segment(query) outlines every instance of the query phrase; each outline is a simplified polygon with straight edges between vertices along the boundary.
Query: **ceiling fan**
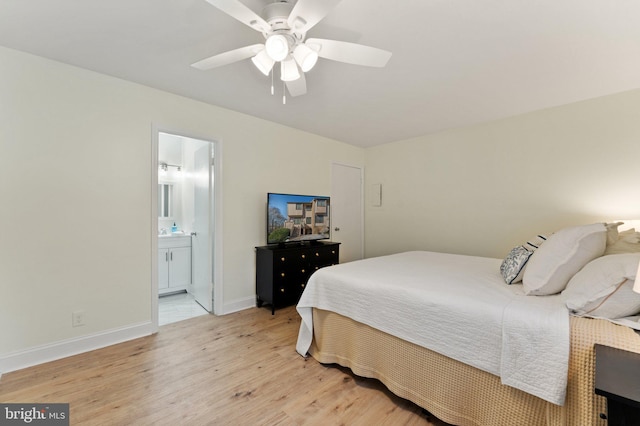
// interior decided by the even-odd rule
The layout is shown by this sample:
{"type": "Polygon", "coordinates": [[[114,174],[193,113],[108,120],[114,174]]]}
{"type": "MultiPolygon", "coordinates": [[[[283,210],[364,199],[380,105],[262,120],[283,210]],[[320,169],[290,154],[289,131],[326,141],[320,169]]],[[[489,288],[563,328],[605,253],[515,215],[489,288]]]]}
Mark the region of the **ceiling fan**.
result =
{"type": "Polygon", "coordinates": [[[205,0],[210,4],[246,25],[262,33],[265,40],[264,44],[254,44],[229,51],[204,59],[192,64],[195,69],[206,70],[251,58],[253,63],[263,74],[268,76],[277,62],[280,66],[280,77],[292,97],[306,94],[306,82],[304,73],[312,69],[319,57],[346,63],[374,67],[384,67],[392,55],[391,52],[372,47],[341,41],[313,38],[306,39],[306,33],[328,14],[327,13],[342,0],[298,0],[294,5],[294,0],[281,0],[266,5],[262,11],[262,16],[258,15],[238,0],[205,0]]]}

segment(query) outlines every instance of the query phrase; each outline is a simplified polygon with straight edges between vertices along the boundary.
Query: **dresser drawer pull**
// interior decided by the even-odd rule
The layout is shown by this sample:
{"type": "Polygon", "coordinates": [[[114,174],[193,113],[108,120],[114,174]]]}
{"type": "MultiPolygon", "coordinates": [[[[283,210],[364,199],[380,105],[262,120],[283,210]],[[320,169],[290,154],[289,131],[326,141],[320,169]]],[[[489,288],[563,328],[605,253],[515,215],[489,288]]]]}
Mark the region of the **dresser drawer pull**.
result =
{"type": "Polygon", "coordinates": [[[280,289],[281,293],[284,293],[286,291],[284,290],[286,289],[282,288],[280,289]]]}
{"type": "Polygon", "coordinates": [[[300,256],[304,259],[306,256],[303,254],[300,256]]]}
{"type": "Polygon", "coordinates": [[[282,271],[281,276],[284,277],[285,275],[284,271],[283,273],[282,271]]]}
{"type": "Polygon", "coordinates": [[[303,273],[305,273],[305,270],[303,269],[300,271],[303,273]]]}
{"type": "Polygon", "coordinates": [[[281,261],[284,262],[285,261],[285,257],[281,257],[281,261]]]}
{"type": "Polygon", "coordinates": [[[317,251],[315,254],[317,257],[320,256],[320,255],[317,251]]]}
{"type": "Polygon", "coordinates": [[[301,286],[303,289],[305,287],[305,283],[302,283],[301,286]]]}

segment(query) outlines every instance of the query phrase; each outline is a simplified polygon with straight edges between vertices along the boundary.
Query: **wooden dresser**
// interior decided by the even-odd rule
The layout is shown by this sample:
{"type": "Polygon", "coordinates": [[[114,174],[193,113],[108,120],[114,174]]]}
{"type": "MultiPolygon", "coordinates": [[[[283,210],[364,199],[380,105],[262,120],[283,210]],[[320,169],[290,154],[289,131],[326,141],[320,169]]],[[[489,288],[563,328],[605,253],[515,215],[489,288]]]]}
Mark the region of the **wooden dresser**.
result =
{"type": "Polygon", "coordinates": [[[321,268],[339,263],[339,242],[316,242],[310,243],[281,246],[273,245],[256,247],[256,284],[257,306],[261,307],[264,303],[271,305],[273,315],[276,308],[292,305],[297,303],[312,273],[321,268]]]}

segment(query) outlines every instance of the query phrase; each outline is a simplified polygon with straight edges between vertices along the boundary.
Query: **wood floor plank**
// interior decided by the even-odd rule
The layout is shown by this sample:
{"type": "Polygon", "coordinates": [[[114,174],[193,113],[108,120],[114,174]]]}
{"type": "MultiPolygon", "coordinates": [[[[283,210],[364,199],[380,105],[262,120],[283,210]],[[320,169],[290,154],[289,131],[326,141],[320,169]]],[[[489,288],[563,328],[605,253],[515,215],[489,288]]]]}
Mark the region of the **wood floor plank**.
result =
{"type": "Polygon", "coordinates": [[[430,422],[419,407],[392,394],[377,380],[359,378],[343,367],[321,365],[312,358],[303,358],[294,351],[300,320],[294,307],[279,309],[273,317],[269,309],[255,308],[224,316],[205,315],[161,327],[157,334],[7,374],[0,379],[0,401],[5,403],[16,402],[70,403],[71,425],[296,425],[334,424],[357,425],[383,424],[394,425],[445,425],[435,420],[430,422]]]}

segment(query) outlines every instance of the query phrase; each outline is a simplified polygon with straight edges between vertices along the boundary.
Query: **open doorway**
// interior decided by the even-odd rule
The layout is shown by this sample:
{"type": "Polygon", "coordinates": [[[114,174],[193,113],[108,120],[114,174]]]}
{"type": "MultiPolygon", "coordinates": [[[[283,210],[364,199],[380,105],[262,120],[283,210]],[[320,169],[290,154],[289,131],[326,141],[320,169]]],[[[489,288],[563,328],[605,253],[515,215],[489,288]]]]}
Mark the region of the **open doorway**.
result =
{"type": "Polygon", "coordinates": [[[219,173],[216,169],[217,142],[157,130],[156,137],[157,180],[154,184],[154,220],[156,224],[154,232],[157,257],[153,289],[154,308],[154,323],[161,325],[207,313],[215,313],[216,278],[219,274],[216,254],[219,248],[216,237],[218,201],[216,183],[219,173]]]}

